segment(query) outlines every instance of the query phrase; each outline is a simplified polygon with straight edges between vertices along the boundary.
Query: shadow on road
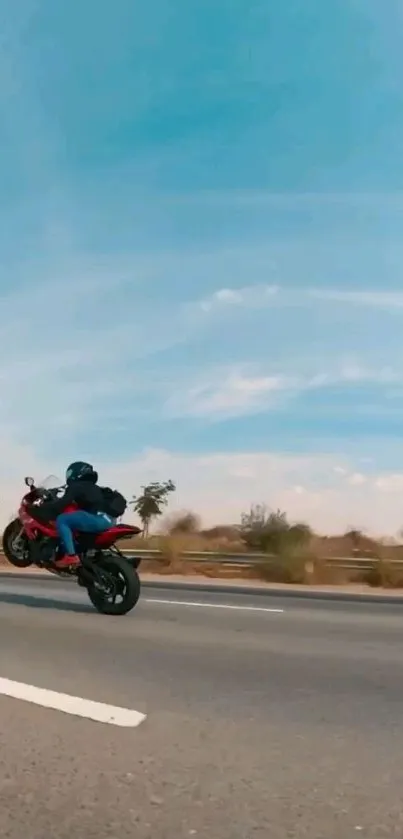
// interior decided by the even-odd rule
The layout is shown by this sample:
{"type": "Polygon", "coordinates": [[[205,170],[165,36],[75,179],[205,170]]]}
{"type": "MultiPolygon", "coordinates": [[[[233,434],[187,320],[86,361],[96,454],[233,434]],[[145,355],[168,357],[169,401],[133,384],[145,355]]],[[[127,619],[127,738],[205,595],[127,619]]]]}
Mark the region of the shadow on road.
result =
{"type": "Polygon", "coordinates": [[[45,609],[51,609],[61,611],[80,613],[93,613],[97,614],[95,609],[90,603],[86,604],[75,603],[51,598],[37,597],[30,595],[23,595],[7,593],[0,593],[0,603],[11,604],[25,606],[32,608],[45,609]]]}

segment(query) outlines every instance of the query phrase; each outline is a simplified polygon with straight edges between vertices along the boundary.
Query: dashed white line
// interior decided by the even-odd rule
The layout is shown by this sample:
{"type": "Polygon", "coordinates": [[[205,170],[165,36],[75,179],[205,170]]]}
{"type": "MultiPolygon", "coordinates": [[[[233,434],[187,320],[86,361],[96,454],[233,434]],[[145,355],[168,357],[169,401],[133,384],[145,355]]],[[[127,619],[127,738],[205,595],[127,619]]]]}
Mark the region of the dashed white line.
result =
{"type": "Polygon", "coordinates": [[[98,722],[123,727],[137,727],[146,719],[146,715],[134,710],[114,706],[41,688],[0,677],[0,694],[12,698],[21,700],[51,709],[92,720],[98,722]]]}
{"type": "Polygon", "coordinates": [[[202,602],[187,601],[155,598],[143,598],[143,602],[170,605],[177,605],[187,607],[192,607],[211,608],[229,610],[255,612],[260,612],[281,614],[284,613],[284,609],[280,609],[264,607],[246,606],[227,604],[221,604],[202,602]]]}

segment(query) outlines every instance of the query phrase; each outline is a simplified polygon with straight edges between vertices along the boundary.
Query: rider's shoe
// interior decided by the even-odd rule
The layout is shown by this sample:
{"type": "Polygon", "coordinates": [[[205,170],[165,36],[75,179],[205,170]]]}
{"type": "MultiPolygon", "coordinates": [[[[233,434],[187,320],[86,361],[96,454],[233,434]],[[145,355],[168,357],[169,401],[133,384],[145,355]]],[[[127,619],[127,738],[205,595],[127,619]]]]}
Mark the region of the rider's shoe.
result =
{"type": "Polygon", "coordinates": [[[63,569],[73,567],[80,565],[80,558],[76,555],[66,555],[61,558],[55,561],[54,565],[58,569],[63,569]]]}

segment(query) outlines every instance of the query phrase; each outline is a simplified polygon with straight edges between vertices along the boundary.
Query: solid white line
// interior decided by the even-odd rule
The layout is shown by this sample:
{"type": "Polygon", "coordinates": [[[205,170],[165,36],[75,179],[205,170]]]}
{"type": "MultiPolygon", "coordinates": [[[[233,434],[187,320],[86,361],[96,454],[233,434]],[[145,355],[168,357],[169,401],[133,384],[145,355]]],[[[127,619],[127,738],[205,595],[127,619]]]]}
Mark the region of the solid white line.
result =
{"type": "Polygon", "coordinates": [[[86,718],[98,722],[124,727],[136,727],[146,719],[146,715],[136,711],[97,702],[41,688],[0,677],[0,694],[73,715],[86,718]]]}
{"type": "Polygon", "coordinates": [[[242,611],[277,613],[277,614],[284,613],[283,609],[268,608],[264,607],[244,606],[225,604],[220,604],[203,602],[199,602],[176,600],[149,598],[143,598],[143,601],[150,603],[156,603],[168,605],[178,605],[188,607],[194,607],[211,608],[231,610],[242,611]]]}

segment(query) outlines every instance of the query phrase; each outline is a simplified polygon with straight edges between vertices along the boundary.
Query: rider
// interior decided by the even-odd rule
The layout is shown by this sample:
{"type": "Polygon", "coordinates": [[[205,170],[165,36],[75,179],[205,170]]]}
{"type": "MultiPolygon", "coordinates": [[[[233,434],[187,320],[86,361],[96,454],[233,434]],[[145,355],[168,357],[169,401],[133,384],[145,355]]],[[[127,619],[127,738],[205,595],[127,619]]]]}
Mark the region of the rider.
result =
{"type": "Polygon", "coordinates": [[[73,531],[79,531],[85,533],[102,533],[111,527],[114,522],[113,518],[104,512],[105,504],[103,493],[97,483],[98,479],[98,474],[90,464],[83,462],[73,462],[66,471],[66,489],[64,495],[52,503],[52,515],[55,519],[56,526],[61,546],[64,552],[63,556],[55,562],[56,567],[61,568],[79,565],[80,560],[76,553],[74,544],[73,531]],[[78,509],[72,512],[63,513],[64,508],[71,504],[77,505],[78,509]]]}

